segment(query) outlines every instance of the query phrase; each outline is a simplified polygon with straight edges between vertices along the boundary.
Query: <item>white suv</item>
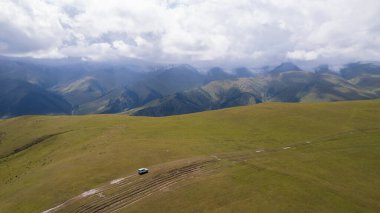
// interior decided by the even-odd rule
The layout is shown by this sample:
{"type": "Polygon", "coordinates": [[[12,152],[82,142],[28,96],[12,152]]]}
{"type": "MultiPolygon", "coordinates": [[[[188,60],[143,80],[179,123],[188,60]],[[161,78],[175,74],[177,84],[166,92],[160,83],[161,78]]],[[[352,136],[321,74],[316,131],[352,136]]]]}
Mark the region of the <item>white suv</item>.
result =
{"type": "Polygon", "coordinates": [[[149,172],[150,171],[146,168],[142,168],[138,169],[138,174],[141,175],[142,175],[149,172]]]}

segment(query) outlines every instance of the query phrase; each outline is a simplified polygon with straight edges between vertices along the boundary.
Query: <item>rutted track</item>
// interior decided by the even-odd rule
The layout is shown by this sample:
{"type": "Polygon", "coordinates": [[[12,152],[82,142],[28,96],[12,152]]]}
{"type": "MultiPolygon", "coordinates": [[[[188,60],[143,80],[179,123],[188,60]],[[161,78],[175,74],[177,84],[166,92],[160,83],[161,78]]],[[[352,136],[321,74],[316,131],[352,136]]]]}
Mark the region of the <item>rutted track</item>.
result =
{"type": "Polygon", "coordinates": [[[179,167],[166,169],[158,169],[150,174],[140,176],[136,175],[130,176],[117,183],[107,185],[94,190],[92,194],[84,197],[83,194],[74,198],[55,208],[45,212],[76,212],[80,213],[91,212],[112,212],[129,205],[155,192],[162,190],[169,186],[194,176],[208,172],[211,167],[212,169],[212,163],[218,161],[213,158],[208,158],[206,159],[198,160],[191,162],[187,162],[186,164],[179,167]]]}

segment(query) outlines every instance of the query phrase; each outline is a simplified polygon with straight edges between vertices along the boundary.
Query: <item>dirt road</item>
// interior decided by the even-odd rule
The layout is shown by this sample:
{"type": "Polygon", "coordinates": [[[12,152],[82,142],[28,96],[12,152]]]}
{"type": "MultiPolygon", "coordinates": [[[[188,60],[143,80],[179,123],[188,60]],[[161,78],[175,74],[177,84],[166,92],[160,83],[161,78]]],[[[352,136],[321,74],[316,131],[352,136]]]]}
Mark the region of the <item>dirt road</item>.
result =
{"type": "Polygon", "coordinates": [[[54,208],[44,211],[44,213],[61,212],[75,212],[79,213],[92,212],[112,212],[132,204],[137,201],[146,197],[157,191],[165,190],[170,186],[186,179],[193,178],[197,176],[211,171],[213,166],[210,166],[218,160],[210,156],[202,159],[191,159],[179,161],[168,165],[162,165],[151,167],[149,173],[141,176],[136,174],[114,180],[105,185],[98,188],[92,189],[77,196],[54,208]]]}

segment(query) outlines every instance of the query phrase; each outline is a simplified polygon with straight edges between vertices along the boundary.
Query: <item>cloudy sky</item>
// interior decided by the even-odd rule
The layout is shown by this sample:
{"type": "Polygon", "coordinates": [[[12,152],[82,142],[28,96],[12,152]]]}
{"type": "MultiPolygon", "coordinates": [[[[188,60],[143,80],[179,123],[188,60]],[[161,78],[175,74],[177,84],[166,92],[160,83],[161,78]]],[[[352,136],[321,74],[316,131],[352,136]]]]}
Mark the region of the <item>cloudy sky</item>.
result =
{"type": "Polygon", "coordinates": [[[341,63],[362,60],[380,60],[380,0],[374,0],[106,0],[0,0],[0,55],[43,57],[79,57],[96,60],[107,60],[120,57],[132,57],[155,61],[186,63],[198,61],[219,61],[257,65],[283,61],[330,63],[341,63]]]}

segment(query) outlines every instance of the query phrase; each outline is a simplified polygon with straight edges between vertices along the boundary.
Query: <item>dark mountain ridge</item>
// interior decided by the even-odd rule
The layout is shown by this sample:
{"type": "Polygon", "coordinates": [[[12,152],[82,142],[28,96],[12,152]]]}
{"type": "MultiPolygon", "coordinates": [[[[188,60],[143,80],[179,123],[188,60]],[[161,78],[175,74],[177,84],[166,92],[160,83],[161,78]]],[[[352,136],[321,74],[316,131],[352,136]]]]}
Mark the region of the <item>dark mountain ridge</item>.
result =
{"type": "Polygon", "coordinates": [[[67,101],[60,96],[46,90],[38,86],[22,81],[10,79],[0,79],[0,113],[1,117],[9,117],[21,115],[27,115],[50,114],[71,114],[72,107],[67,101]]]}
{"type": "Polygon", "coordinates": [[[134,115],[155,116],[165,116],[169,115],[189,113],[228,107],[254,104],[271,101],[280,102],[312,102],[331,101],[354,100],[361,100],[379,98],[377,93],[356,85],[337,75],[326,73],[317,73],[297,70],[295,71],[285,71],[268,75],[263,75],[250,78],[244,78],[233,80],[214,81],[202,87],[165,97],[151,102],[142,107],[133,110],[127,113],[134,115]]]}
{"type": "Polygon", "coordinates": [[[380,97],[380,65],[376,63],[362,62],[348,64],[342,68],[340,73],[331,71],[327,65],[318,66],[314,72],[304,71],[296,65],[288,62],[262,73],[254,73],[244,66],[228,72],[219,67],[212,68],[205,73],[200,72],[191,66],[186,64],[172,65],[155,64],[132,60],[123,62],[93,62],[76,59],[54,60],[20,59],[0,57],[0,77],[2,92],[0,96],[0,116],[14,116],[28,114],[67,114],[120,113],[125,112],[135,115],[157,116],[178,114],[272,101],[289,102],[306,102],[352,100],[376,98],[380,97]]]}

